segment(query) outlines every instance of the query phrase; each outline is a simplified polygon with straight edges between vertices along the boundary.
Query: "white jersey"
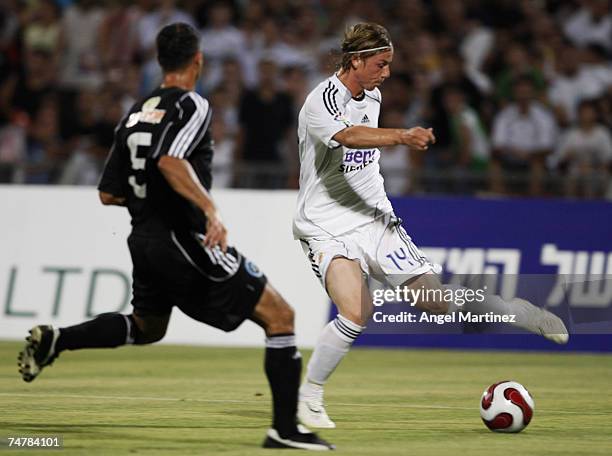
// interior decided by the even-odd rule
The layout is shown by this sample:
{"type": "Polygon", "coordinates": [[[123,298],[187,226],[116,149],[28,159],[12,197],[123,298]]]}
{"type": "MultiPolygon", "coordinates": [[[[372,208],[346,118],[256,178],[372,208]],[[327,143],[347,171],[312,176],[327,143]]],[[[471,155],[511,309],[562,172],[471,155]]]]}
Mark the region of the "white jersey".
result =
{"type": "Polygon", "coordinates": [[[332,139],[335,134],[349,126],[360,125],[377,128],[381,102],[380,90],[365,91],[362,99],[353,99],[349,89],[333,74],[316,87],[308,96],[299,114],[298,131],[300,162],[300,186],[293,230],[294,238],[327,238],[339,235],[363,225],[393,211],[385,192],[383,178],[380,173],[379,164],[380,151],[376,148],[362,149],[353,149],[343,146],[332,139]]]}

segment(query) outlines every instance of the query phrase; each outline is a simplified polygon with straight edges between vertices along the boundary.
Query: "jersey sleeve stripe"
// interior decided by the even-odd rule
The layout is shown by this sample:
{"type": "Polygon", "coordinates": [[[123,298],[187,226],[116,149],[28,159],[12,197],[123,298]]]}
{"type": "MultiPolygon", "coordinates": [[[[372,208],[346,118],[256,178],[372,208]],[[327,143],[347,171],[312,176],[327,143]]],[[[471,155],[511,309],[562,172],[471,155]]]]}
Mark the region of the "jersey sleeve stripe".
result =
{"type": "Polygon", "coordinates": [[[335,116],[335,114],[333,111],[331,107],[331,104],[328,105],[328,100],[327,95],[328,97],[328,92],[330,91],[330,87],[327,87],[323,92],[323,102],[325,107],[329,113],[333,116],[335,116]]]}
{"type": "Polygon", "coordinates": [[[327,93],[328,102],[329,102],[330,108],[333,112],[335,116],[340,114],[340,112],[335,105],[334,92],[334,86],[330,86],[330,87],[327,93]]]}
{"type": "Polygon", "coordinates": [[[199,111],[199,106],[194,100],[195,109],[190,118],[188,122],[179,131],[176,135],[167,153],[168,155],[173,156],[178,156],[178,150],[180,146],[193,129],[195,125],[199,120],[201,114],[199,111]]]}
{"type": "Polygon", "coordinates": [[[196,109],[187,123],[180,131],[177,135],[169,149],[168,155],[183,158],[187,150],[193,143],[200,128],[206,119],[209,108],[207,101],[196,95],[190,92],[189,96],[195,105],[196,109]]]}
{"type": "Polygon", "coordinates": [[[333,86],[334,88],[333,92],[331,93],[330,97],[333,102],[334,107],[336,112],[339,113],[340,111],[337,105],[336,100],[336,96],[338,92],[338,89],[333,86]]]}
{"type": "MultiPolygon", "coordinates": [[[[205,120],[206,115],[208,111],[208,102],[204,103],[204,100],[200,97],[192,93],[188,94],[196,106],[196,110],[183,130],[181,130],[182,134],[182,138],[177,143],[176,149],[173,151],[173,155],[179,158],[184,158],[186,150],[185,149],[192,144],[201,125],[205,120]]],[[[178,136],[175,141],[178,141],[178,136]]]]}
{"type": "Polygon", "coordinates": [[[185,158],[189,157],[197,145],[199,144],[206,132],[210,123],[212,116],[212,109],[209,107],[205,120],[200,128],[200,132],[197,137],[195,141],[193,141],[190,147],[180,158],[185,158]]]}

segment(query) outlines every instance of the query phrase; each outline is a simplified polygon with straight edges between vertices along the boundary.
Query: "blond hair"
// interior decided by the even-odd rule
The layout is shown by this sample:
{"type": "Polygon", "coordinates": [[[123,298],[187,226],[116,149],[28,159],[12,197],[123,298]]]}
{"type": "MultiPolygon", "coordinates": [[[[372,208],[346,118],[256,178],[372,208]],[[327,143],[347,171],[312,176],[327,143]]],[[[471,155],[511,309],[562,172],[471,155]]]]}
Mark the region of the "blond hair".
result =
{"type": "Polygon", "coordinates": [[[350,70],[353,57],[357,55],[360,58],[365,59],[381,52],[385,52],[394,49],[388,31],[383,27],[374,23],[359,23],[348,28],[345,32],[343,41],[341,46],[342,56],[338,66],[343,70],[350,70]]]}

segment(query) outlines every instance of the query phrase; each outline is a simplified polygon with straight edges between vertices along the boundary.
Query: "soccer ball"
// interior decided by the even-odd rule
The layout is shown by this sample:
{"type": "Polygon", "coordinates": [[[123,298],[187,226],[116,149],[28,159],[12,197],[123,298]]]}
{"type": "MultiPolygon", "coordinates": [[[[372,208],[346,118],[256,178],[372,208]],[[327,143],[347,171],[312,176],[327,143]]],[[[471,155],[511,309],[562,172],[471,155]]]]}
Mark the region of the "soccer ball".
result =
{"type": "Polygon", "coordinates": [[[524,429],[532,419],[534,410],[534,401],[527,389],[517,382],[511,381],[504,381],[494,384],[484,391],[480,403],[480,414],[483,421],[490,430],[497,432],[502,432],[517,433],[524,429]]]}

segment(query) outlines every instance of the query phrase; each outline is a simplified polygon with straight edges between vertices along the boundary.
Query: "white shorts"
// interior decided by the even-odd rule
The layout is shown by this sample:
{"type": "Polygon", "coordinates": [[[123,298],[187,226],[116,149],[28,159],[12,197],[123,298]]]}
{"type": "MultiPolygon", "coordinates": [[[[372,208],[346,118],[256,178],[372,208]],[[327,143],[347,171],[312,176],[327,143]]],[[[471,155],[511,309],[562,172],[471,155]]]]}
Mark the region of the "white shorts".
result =
{"type": "Polygon", "coordinates": [[[406,280],[429,272],[440,273],[441,267],[430,262],[426,256],[414,243],[401,225],[402,221],[393,214],[388,214],[362,226],[336,237],[323,239],[315,238],[300,239],[302,247],[310,262],[314,272],[325,289],[325,279],[328,267],[334,258],[341,257],[359,261],[362,271],[376,280],[392,287],[402,285],[406,280]]]}

